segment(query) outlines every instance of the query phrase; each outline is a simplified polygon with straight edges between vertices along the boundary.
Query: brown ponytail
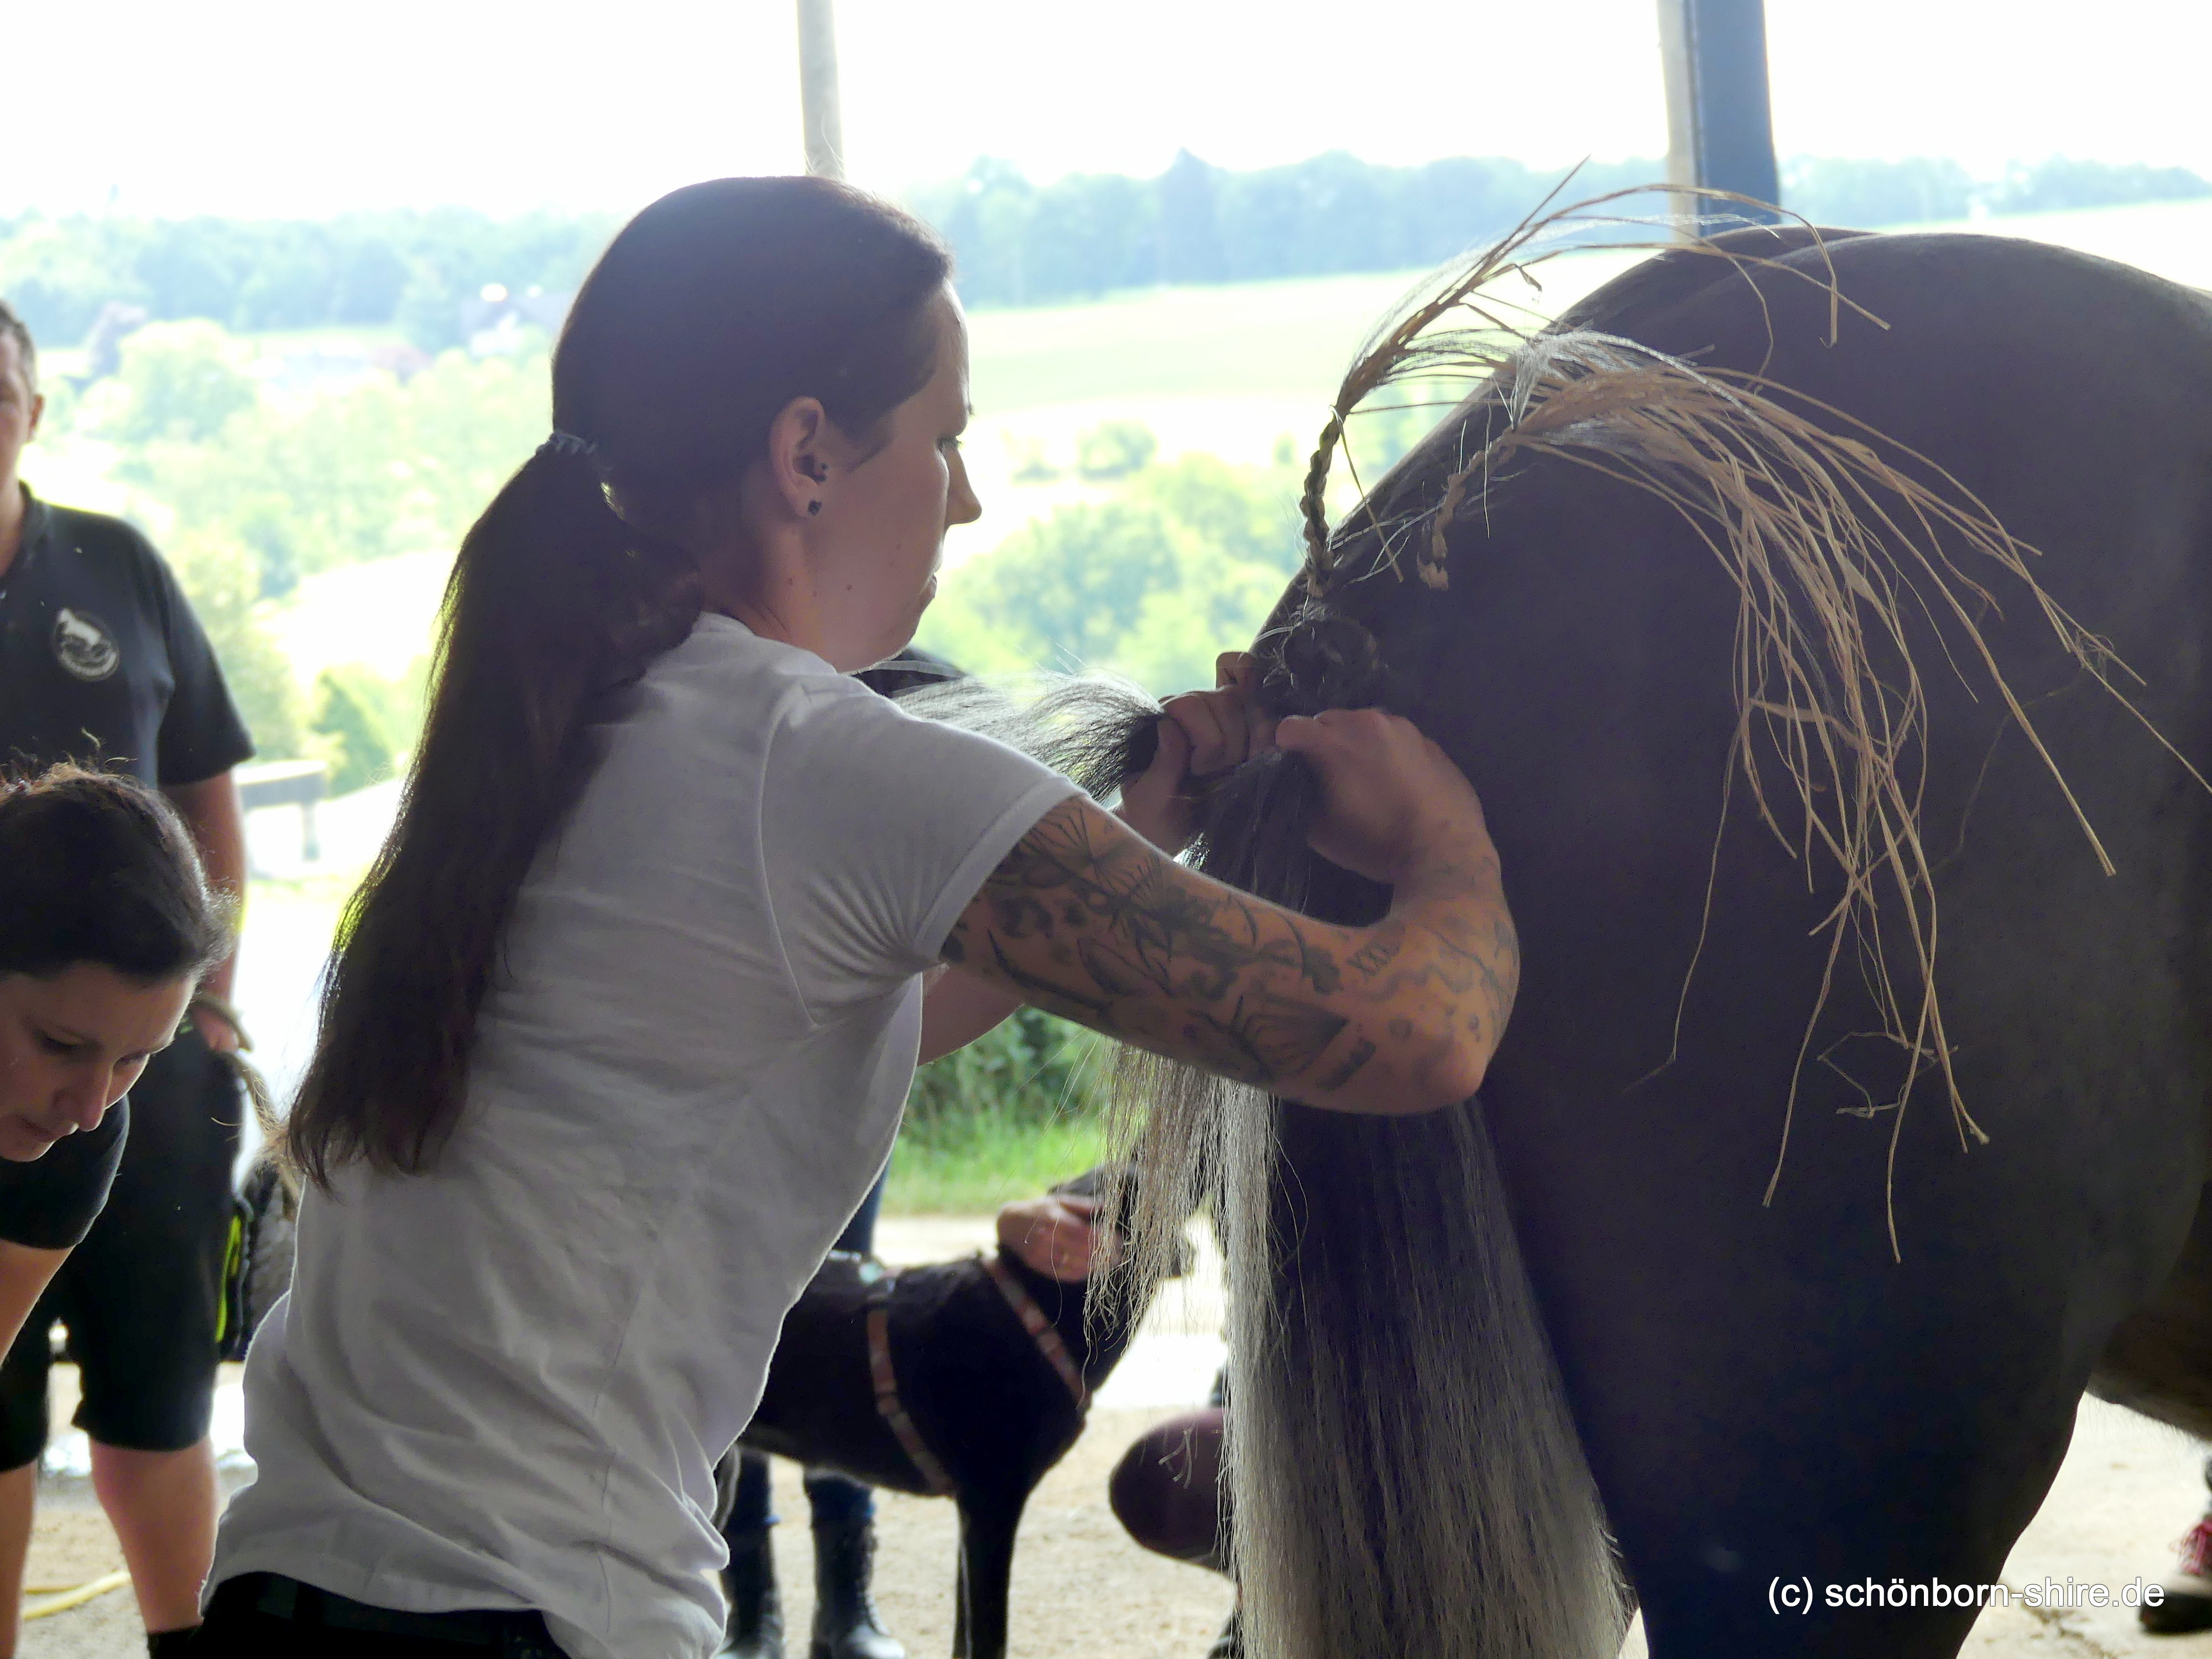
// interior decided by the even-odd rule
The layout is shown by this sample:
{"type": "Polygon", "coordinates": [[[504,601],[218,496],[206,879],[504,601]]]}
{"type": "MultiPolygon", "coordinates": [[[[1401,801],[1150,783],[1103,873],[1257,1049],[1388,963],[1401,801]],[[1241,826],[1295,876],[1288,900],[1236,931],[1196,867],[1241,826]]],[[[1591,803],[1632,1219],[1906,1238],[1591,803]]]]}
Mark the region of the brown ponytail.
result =
{"type": "Polygon", "coordinates": [[[538,848],[587,781],[583,734],[593,705],[688,635],[700,611],[696,573],[686,553],[651,532],[681,524],[699,495],[734,482],[763,450],[773,418],[796,397],[815,396],[844,431],[861,439],[928,380],[935,350],[926,307],[949,276],[949,255],[926,226],[845,185],[812,179],[745,179],[693,185],[651,204],[617,236],[578,295],[553,358],[554,426],[588,445],[547,444],[505,486],[464,539],[447,594],[429,712],[395,828],[345,915],[323,993],[320,1038],[290,1121],[289,1140],[301,1169],[319,1184],[350,1160],[408,1173],[428,1168],[462,1109],[476,1015],[498,969],[498,940],[538,848]]]}

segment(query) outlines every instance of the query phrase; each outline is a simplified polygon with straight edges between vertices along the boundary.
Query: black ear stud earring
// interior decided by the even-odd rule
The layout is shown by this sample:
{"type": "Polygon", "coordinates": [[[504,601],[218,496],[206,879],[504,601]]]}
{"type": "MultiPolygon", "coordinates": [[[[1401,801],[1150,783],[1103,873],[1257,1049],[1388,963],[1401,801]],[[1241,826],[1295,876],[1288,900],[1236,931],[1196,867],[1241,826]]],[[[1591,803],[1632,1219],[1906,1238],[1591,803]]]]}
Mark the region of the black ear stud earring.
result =
{"type": "Polygon", "coordinates": [[[819,514],[823,504],[819,500],[810,501],[807,511],[810,516],[819,514]]]}

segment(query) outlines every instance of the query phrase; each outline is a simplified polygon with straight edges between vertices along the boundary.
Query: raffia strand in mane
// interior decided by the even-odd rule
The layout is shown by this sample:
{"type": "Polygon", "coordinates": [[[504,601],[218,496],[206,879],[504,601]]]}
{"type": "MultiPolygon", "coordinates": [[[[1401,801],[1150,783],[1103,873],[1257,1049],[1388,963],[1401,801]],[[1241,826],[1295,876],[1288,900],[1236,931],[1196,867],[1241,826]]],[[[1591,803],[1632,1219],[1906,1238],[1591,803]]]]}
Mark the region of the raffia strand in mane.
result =
{"type": "MultiPolygon", "coordinates": [[[[1816,852],[1840,872],[1821,992],[1806,1023],[1798,1077],[1847,940],[1854,944],[1889,1036],[1908,1055],[1888,1147],[1890,1192],[1906,1100],[1925,1067],[1940,1073],[1962,1143],[1987,1140],[1956,1087],[1936,986],[1939,920],[1930,864],[1919,832],[1928,705],[1908,627],[1915,615],[1927,621],[1969,692],[1993,691],[2050,771],[2097,859],[2111,872],[2103,845],[1989,650],[1978,618],[2002,611],[1996,588],[2033,602],[2063,649],[2118,697],[2112,649],[2069,617],[2035,581],[2033,549],[2014,539],[1970,491],[1932,460],[1758,373],[1704,368],[1607,334],[1582,329],[1548,333],[1486,301],[1486,286],[1533,263],[1515,257],[1551,224],[1589,219],[1576,210],[1522,227],[1383,332],[1348,376],[1329,429],[1340,432],[1363,398],[1412,379],[1488,377],[1460,419],[1457,459],[1434,503],[1395,515],[1389,481],[1353,511],[1335,537],[1310,545],[1308,588],[1319,596],[1342,581],[1399,568],[1409,550],[1419,580],[1446,586],[1449,534],[1519,462],[1539,457],[1586,467],[1656,496],[1682,515],[1741,592],[1734,677],[1740,717],[1732,755],[1764,822],[1806,862],[1808,883],[1816,852]],[[1785,826],[1760,758],[1763,737],[1779,757],[1802,817],[1794,835],[1785,826]],[[1340,568],[1335,554],[1354,530],[1379,529],[1382,557],[1358,571],[1340,568]],[[1427,332],[1455,309],[1473,313],[1479,326],[1427,332]],[[1910,963],[1917,988],[1899,987],[1890,971],[1894,959],[1910,963]]],[[[1876,322],[1826,278],[1704,242],[1690,249],[1825,287],[1833,321],[1844,308],[1876,322]]],[[[1797,1080],[1794,1077],[1768,1200],[1787,1156],[1797,1080]]]]}
{"type": "MultiPolygon", "coordinates": [[[[1300,505],[1306,539],[1311,592],[1334,562],[1325,496],[1334,455],[1342,447],[1356,485],[1358,474],[1345,441],[1352,420],[1373,409],[1370,400],[1380,390],[1426,381],[1460,385],[1495,374],[1547,325],[1540,313],[1497,291],[1510,278],[1540,294],[1540,268],[1555,258],[1595,246],[1572,240],[1595,227],[1607,233],[1606,251],[1644,249],[1713,257],[1743,270],[1771,268],[1822,289],[1827,297],[1832,341],[1844,308],[1881,327],[1887,325],[1843,295],[1830,269],[1826,281],[1797,268],[1691,233],[1686,240],[1614,240],[1620,228],[1651,229],[1653,221],[1599,211],[1608,204],[1650,192],[1656,186],[1631,186],[1554,210],[1553,204],[1573,180],[1571,174],[1505,236],[1417,286],[1392,308],[1364,342],[1339,388],[1309,467],[1300,505]]],[[[1749,208],[1763,217],[1773,210],[1747,197],[1708,186],[1675,191],[1714,204],[1749,208]]],[[[1431,586],[1443,586],[1446,581],[1439,564],[1420,573],[1431,586]]]]}

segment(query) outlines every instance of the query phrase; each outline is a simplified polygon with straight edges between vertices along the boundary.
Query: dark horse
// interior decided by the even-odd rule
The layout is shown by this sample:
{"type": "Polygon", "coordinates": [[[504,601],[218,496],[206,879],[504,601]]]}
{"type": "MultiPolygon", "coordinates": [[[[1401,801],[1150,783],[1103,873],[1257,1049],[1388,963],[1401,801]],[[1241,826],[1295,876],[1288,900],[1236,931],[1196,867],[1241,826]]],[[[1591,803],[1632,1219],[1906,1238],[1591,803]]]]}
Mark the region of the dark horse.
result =
{"type": "MultiPolygon", "coordinates": [[[[1971,1606],[1855,1606],[1864,1589],[1991,1583],[2061,1464],[2085,1388],[2197,1432],[2212,1432],[2212,1212],[2205,1208],[2212,1084],[2212,796],[2178,757],[2212,762],[2212,296],[2055,247],[1970,234],[1830,237],[1756,231],[1730,239],[1774,266],[1668,252],[1601,289],[1565,319],[1707,368],[1760,372],[1835,430],[1856,421],[1940,467],[2024,544],[2035,583],[2132,671],[2108,670],[2140,721],[2057,635],[2026,582],[1960,561],[1995,603],[1971,605],[1989,664],[1939,607],[1904,606],[1906,647],[1927,690],[1921,825],[1942,923],[1936,978],[1957,1097],[1987,1141],[1961,1128],[1939,1065],[1883,1036],[1878,971],[1911,978],[1896,890],[1880,891],[1887,944],[1844,948],[1822,1000],[1840,878],[1783,806],[1765,823],[1739,769],[1738,585],[1683,516],[1648,493],[1550,456],[1520,459],[1450,520],[1443,590],[1384,565],[1382,526],[1423,521],[1499,401],[1481,392],[1382,481],[1336,534],[1317,595],[1301,579],[1256,646],[1279,712],[1380,702],[1409,715],[1455,758],[1484,799],[1526,954],[1520,997],[1478,1108],[1394,1123],[1273,1107],[1279,1147],[1262,1208],[1284,1244],[1260,1296],[1280,1328],[1238,1376],[1288,1376],[1279,1435],[1334,1433],[1325,1396],[1399,1468],[1347,1473],[1358,1632],[1281,1645],[1287,1659],[1470,1653],[1465,1613],[1394,1570],[1421,1481],[1475,1448],[1395,1443],[1360,1413],[1413,1386],[1397,1367],[1431,1313],[1393,1304],[1382,1256],[1461,1245],[1397,1233],[1392,1208],[1485,1123],[1503,1193],[1536,1316],[1656,1659],[1913,1658],[1955,1654],[1976,1615],[1971,1606]],[[2051,752],[2046,764],[1996,693],[1994,667],[2051,752]],[[1831,337],[1827,260],[1850,309],[1831,337]],[[2053,768],[2111,855],[2106,874],[2053,768]]],[[[1252,808],[1215,826],[1213,866],[1285,890],[1256,854],[1297,865],[1297,823],[1252,808]]],[[[1376,897],[1304,868],[1308,907],[1352,915],[1376,897]]],[[[1466,1528],[1462,1554],[1510,1557],[1488,1522],[1466,1528]]],[[[1898,685],[1901,653],[1876,643],[1872,673],[1898,685]]],[[[1254,1443],[1245,1456],[1315,1455],[1254,1443]]],[[[1774,763],[1773,726],[1750,739],[1774,763]]]]}

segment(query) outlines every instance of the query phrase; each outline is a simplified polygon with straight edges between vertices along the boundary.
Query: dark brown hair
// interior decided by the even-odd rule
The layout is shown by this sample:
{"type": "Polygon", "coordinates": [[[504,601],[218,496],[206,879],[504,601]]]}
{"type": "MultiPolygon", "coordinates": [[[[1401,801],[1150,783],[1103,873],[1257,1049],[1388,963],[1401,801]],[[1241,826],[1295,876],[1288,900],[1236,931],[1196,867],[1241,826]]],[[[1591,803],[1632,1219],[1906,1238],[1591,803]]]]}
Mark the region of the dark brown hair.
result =
{"type": "Polygon", "coordinates": [[[674,191],[645,209],[615,238],[577,295],[552,360],[554,427],[576,440],[544,447],[504,487],[465,538],[447,593],[428,715],[396,826],[345,915],[323,994],[320,1035],[289,1130],[298,1163],[319,1184],[349,1160],[411,1174],[429,1166],[461,1110],[476,1015],[497,970],[499,939],[532,860],[589,775],[583,732],[596,702],[685,637],[700,613],[696,569],[669,536],[702,493],[734,483],[763,454],[774,418],[796,398],[817,397],[840,429],[862,441],[929,380],[938,345],[927,307],[950,275],[950,254],[927,227],[883,202],[823,179],[765,178],[713,180],[674,191]]]}
{"type": "Polygon", "coordinates": [[[209,888],[198,850],[175,811],[160,794],[127,776],[98,772],[64,762],[25,781],[0,781],[0,974],[48,978],[81,963],[98,963],[143,985],[199,978],[229,951],[232,905],[209,888]]]}

